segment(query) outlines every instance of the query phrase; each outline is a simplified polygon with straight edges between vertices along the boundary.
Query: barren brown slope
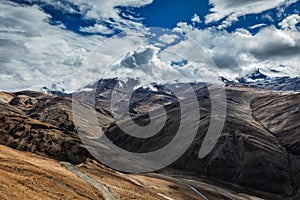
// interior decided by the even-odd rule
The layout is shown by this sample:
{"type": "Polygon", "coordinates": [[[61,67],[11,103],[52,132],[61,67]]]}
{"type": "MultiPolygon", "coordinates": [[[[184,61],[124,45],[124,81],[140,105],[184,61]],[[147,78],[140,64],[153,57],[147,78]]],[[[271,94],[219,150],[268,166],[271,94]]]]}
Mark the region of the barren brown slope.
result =
{"type": "Polygon", "coordinates": [[[47,199],[51,200],[58,199],[103,199],[101,193],[95,189],[95,188],[79,178],[75,175],[64,168],[56,161],[30,153],[23,152],[11,149],[7,147],[0,145],[0,199],[5,199],[9,200],[14,199],[18,200],[29,199],[47,199]]]}

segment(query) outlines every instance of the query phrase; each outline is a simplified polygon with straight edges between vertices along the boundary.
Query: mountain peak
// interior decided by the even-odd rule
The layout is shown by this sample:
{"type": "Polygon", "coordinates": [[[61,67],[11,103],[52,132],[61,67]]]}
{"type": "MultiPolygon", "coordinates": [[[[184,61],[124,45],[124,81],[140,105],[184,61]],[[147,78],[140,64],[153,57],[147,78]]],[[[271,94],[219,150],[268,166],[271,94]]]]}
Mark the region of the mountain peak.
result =
{"type": "Polygon", "coordinates": [[[274,90],[279,91],[290,91],[299,92],[300,90],[300,77],[291,78],[291,77],[286,76],[270,77],[261,72],[259,68],[254,71],[242,77],[235,78],[235,79],[231,81],[227,79],[224,77],[220,77],[220,80],[229,85],[250,85],[256,87],[262,87],[262,88],[274,90]]]}
{"type": "Polygon", "coordinates": [[[41,88],[41,91],[46,94],[50,94],[61,95],[65,94],[65,89],[59,85],[55,84],[52,84],[51,89],[47,87],[45,87],[41,88]]]}
{"type": "Polygon", "coordinates": [[[252,73],[251,73],[246,76],[254,80],[259,79],[265,79],[269,77],[265,75],[266,74],[261,73],[259,68],[257,69],[252,73]]]}
{"type": "Polygon", "coordinates": [[[254,71],[255,72],[250,73],[243,77],[238,78],[235,80],[239,83],[251,83],[267,79],[269,78],[268,76],[260,72],[260,69],[259,68],[254,71]]]}

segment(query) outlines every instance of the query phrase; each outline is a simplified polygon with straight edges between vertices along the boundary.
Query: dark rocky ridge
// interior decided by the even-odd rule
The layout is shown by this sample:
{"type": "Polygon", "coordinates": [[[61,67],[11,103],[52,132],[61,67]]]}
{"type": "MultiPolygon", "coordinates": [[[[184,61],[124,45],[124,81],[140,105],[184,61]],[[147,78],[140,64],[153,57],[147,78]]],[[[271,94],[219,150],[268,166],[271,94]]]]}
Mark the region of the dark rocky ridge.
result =
{"type": "MultiPolygon", "coordinates": [[[[65,117],[60,115],[65,111],[69,114],[71,113],[71,107],[67,107],[66,111],[60,104],[51,108],[57,100],[56,97],[45,95],[41,93],[30,92],[26,92],[26,96],[24,93],[18,95],[12,95],[12,99],[8,102],[0,102],[0,107],[1,111],[0,116],[0,143],[16,149],[32,152],[44,156],[50,157],[59,160],[71,162],[75,164],[83,162],[90,154],[81,143],[81,142],[76,133],[68,130],[70,128],[61,125],[68,122],[65,117]],[[38,110],[40,115],[32,115],[32,110],[36,109],[36,107],[44,109],[38,110]],[[48,110],[52,111],[53,108],[55,111],[48,113],[48,110]],[[46,104],[45,100],[52,103],[46,104]]],[[[64,99],[64,102],[67,106],[71,99],[64,99]]]]}
{"type": "Polygon", "coordinates": [[[300,120],[300,94],[293,95],[289,94],[281,95],[273,94],[269,96],[264,96],[256,99],[252,101],[251,105],[253,112],[253,117],[258,121],[269,131],[278,139],[283,148],[285,148],[288,155],[288,159],[290,164],[290,168],[292,175],[292,179],[294,187],[294,192],[297,193],[298,192],[296,199],[300,198],[299,188],[300,184],[300,126],[299,122],[300,120]]]}

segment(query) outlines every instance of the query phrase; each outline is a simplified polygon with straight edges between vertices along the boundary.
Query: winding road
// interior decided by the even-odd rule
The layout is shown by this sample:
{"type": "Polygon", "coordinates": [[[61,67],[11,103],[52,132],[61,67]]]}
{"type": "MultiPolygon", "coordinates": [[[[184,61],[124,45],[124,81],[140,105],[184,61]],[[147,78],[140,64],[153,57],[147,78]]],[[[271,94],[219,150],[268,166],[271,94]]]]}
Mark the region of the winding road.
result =
{"type": "Polygon", "coordinates": [[[88,183],[94,187],[100,192],[101,192],[105,200],[116,200],[116,198],[112,195],[107,187],[98,181],[95,180],[90,177],[81,171],[75,166],[70,163],[66,162],[60,162],[60,164],[70,171],[72,172],[80,178],[88,183]]]}

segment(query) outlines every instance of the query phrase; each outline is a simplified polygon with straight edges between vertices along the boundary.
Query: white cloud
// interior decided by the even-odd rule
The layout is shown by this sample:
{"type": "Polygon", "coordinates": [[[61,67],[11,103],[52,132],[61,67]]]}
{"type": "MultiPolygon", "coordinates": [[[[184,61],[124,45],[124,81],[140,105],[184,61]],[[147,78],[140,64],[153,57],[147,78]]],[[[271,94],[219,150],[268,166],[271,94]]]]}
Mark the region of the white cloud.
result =
{"type": "Polygon", "coordinates": [[[147,5],[152,3],[154,1],[152,0],[100,0],[102,1],[96,0],[88,0],[90,1],[82,0],[68,0],[72,3],[79,7],[81,15],[86,18],[93,19],[97,20],[99,22],[106,21],[110,23],[116,28],[121,29],[119,30],[124,30],[124,24],[126,24],[126,28],[133,27],[139,27],[142,25],[138,23],[131,20],[126,20],[119,16],[120,12],[116,7],[139,7],[147,5]],[[113,23],[110,19],[114,19],[113,23]]]}
{"type": "Polygon", "coordinates": [[[236,14],[232,14],[230,15],[223,21],[221,25],[218,26],[218,29],[222,29],[228,27],[230,27],[232,24],[232,22],[237,21],[238,21],[238,16],[236,14]]]}
{"type": "Polygon", "coordinates": [[[257,24],[248,28],[252,29],[260,28],[266,26],[268,25],[261,23],[263,24],[257,24]]]}
{"type": "Polygon", "coordinates": [[[133,33],[122,37],[123,36],[107,39],[101,46],[101,48],[95,50],[88,58],[81,70],[76,87],[78,89],[101,78],[112,78],[116,77],[140,79],[140,85],[147,86],[154,82],[157,83],[182,82],[205,81],[209,81],[213,82],[218,80],[218,75],[214,70],[216,67],[206,52],[194,41],[187,38],[178,43],[173,44],[164,49],[161,49],[150,44],[152,39],[151,34],[149,34],[146,38],[144,34],[137,34],[133,33]],[[180,66],[172,65],[172,62],[180,62],[183,60],[187,60],[188,62],[180,66]],[[115,48],[118,44],[119,48],[115,48]]]}
{"type": "Polygon", "coordinates": [[[123,19],[120,15],[120,11],[117,7],[139,7],[151,4],[154,0],[87,0],[89,1],[83,0],[66,0],[62,3],[61,1],[53,0],[30,0],[31,3],[40,5],[42,4],[50,6],[54,8],[63,12],[70,13],[76,13],[80,14],[83,18],[87,19],[91,19],[95,20],[97,24],[94,26],[83,28],[84,31],[91,33],[95,33],[99,30],[106,32],[110,30],[104,30],[101,24],[105,22],[111,25],[115,29],[123,31],[129,28],[135,28],[137,29],[142,27],[142,24],[138,23],[133,16],[126,16],[132,20],[123,19]]]}
{"type": "Polygon", "coordinates": [[[188,31],[192,30],[192,26],[187,24],[186,22],[178,22],[177,25],[173,30],[174,32],[183,33],[187,31],[188,31]]]}
{"type": "MultiPolygon", "coordinates": [[[[269,69],[278,69],[291,76],[300,76],[299,68],[300,64],[300,33],[292,28],[295,24],[295,16],[291,16],[281,22],[282,30],[271,27],[266,27],[260,30],[257,35],[251,35],[246,29],[238,29],[232,33],[222,30],[211,28],[203,30],[198,30],[183,22],[178,24],[174,31],[186,33],[187,38],[193,39],[184,41],[160,51],[150,45],[144,35],[147,29],[137,22],[122,19],[114,6],[143,6],[153,1],[146,1],[92,1],[74,0],[73,2],[80,7],[80,12],[87,18],[92,17],[100,21],[113,17],[114,21],[114,27],[125,30],[133,30],[129,27],[136,27],[127,38],[114,38],[108,39],[98,36],[83,37],[62,29],[58,26],[51,26],[48,22],[50,16],[41,11],[38,7],[22,7],[2,2],[0,4],[0,90],[38,89],[44,86],[50,86],[54,83],[63,82],[63,86],[68,91],[72,91],[78,84],[82,87],[100,78],[106,77],[110,78],[118,76],[141,77],[146,82],[164,82],[174,80],[181,80],[192,81],[199,80],[204,74],[208,76],[224,75],[231,79],[248,71],[259,67],[269,69]],[[183,66],[172,66],[170,61],[180,62],[183,60],[189,61],[183,66]],[[118,66],[122,60],[126,65],[118,66]],[[217,64],[218,68],[213,65],[212,60],[217,64]],[[98,46],[102,47],[93,51],[98,46]],[[139,32],[134,32],[138,28],[139,32]]],[[[86,32],[99,32],[109,34],[111,30],[98,23],[94,26],[80,29],[86,32]]],[[[162,43],[171,44],[179,38],[176,34],[162,35],[159,39],[162,43]]],[[[233,14],[230,11],[228,19],[224,21],[222,25],[226,26],[240,14],[233,14]]],[[[234,4],[236,8],[239,3],[243,11],[249,5],[257,5],[247,1],[234,4]]],[[[62,5],[71,12],[77,12],[71,6],[62,5]]],[[[214,2],[220,1],[210,0],[214,2]]]]}
{"type": "Polygon", "coordinates": [[[1,2],[0,5],[0,16],[1,20],[0,29],[0,89],[12,91],[23,89],[33,89],[37,90],[44,86],[50,86],[54,83],[60,82],[64,82],[67,90],[71,88],[72,81],[77,68],[79,67],[88,53],[104,39],[100,37],[82,37],[58,27],[49,25],[47,21],[49,16],[41,11],[38,7],[27,7],[15,6],[14,4],[1,2]]]}
{"type": "Polygon", "coordinates": [[[179,38],[177,35],[173,34],[165,34],[161,36],[160,35],[159,40],[164,43],[169,44],[173,43],[175,40],[179,38]]]}
{"type": "Polygon", "coordinates": [[[209,1],[212,6],[210,10],[210,14],[206,16],[206,23],[214,22],[219,21],[222,19],[227,18],[227,20],[226,24],[229,25],[231,21],[236,20],[237,17],[246,15],[247,14],[256,14],[271,9],[285,5],[289,5],[297,0],[246,0],[242,1],[238,0],[211,0],[209,1]]]}
{"type": "Polygon", "coordinates": [[[193,18],[190,20],[194,23],[201,23],[202,22],[200,18],[197,14],[194,14],[193,18]]]}
{"type": "Polygon", "coordinates": [[[156,47],[150,46],[137,49],[131,51],[123,58],[119,64],[114,65],[106,71],[107,78],[111,78],[114,76],[118,77],[139,79],[142,86],[150,86],[152,82],[164,84],[172,82],[182,82],[207,81],[214,82],[218,81],[217,74],[215,74],[209,66],[209,64],[206,59],[203,60],[191,54],[191,50],[198,50],[196,54],[201,57],[201,49],[197,49],[193,44],[193,42],[188,40],[189,41],[183,41],[173,48],[169,48],[163,51],[159,51],[156,47]],[[188,57],[189,62],[185,65],[181,66],[172,66],[171,62],[182,57],[188,57]],[[178,52],[179,48],[181,52],[178,52]]]}
{"type": "Polygon", "coordinates": [[[101,24],[96,24],[93,26],[85,27],[81,27],[80,30],[81,32],[92,33],[108,34],[113,34],[114,32],[114,31],[101,24]]]}
{"type": "Polygon", "coordinates": [[[299,69],[300,61],[299,57],[300,53],[300,32],[292,30],[281,30],[274,27],[266,27],[262,29],[255,35],[250,34],[246,29],[239,29],[231,33],[224,30],[221,31],[214,28],[210,28],[203,30],[194,29],[188,26],[182,26],[176,30],[187,33],[187,37],[190,37],[199,43],[203,48],[212,58],[218,67],[219,68],[218,73],[232,79],[247,72],[258,68],[271,69],[277,68],[284,73],[292,77],[300,76],[300,71],[299,69]],[[285,66],[285,68],[281,68],[280,66],[285,66]]]}
{"type": "Polygon", "coordinates": [[[120,35],[109,38],[103,41],[104,42],[100,45],[89,54],[85,60],[82,66],[77,70],[76,81],[73,86],[73,90],[77,90],[87,85],[97,81],[102,78],[114,78],[123,74],[117,73],[116,69],[112,70],[112,66],[120,63],[122,59],[128,55],[138,47],[144,47],[148,45],[144,38],[144,34],[142,31],[138,33],[134,32],[129,32],[125,35],[120,35]]]}
{"type": "MultiPolygon", "coordinates": [[[[62,82],[66,91],[72,91],[75,83],[75,77],[79,69],[86,58],[96,47],[100,45],[105,38],[100,36],[94,36],[84,37],[63,29],[63,24],[56,26],[52,26],[48,23],[50,16],[46,14],[37,6],[21,6],[12,2],[2,1],[0,5],[0,90],[14,91],[24,89],[31,89],[38,90],[44,86],[48,87],[55,83],[62,82]]],[[[68,0],[63,3],[55,0],[30,0],[34,4],[45,4],[67,13],[80,13],[83,18],[91,18],[96,20],[96,24],[89,27],[81,27],[80,31],[91,33],[111,34],[115,30],[111,30],[100,24],[104,22],[109,23],[116,29],[120,30],[143,29],[142,24],[129,20],[124,19],[119,16],[120,12],[116,7],[121,6],[139,7],[149,4],[153,0],[92,0],[88,1],[80,0],[68,0]]],[[[120,43],[111,48],[118,48],[120,43]]],[[[93,76],[97,75],[94,68],[93,76]]]]}
{"type": "Polygon", "coordinates": [[[290,29],[295,30],[297,29],[296,26],[299,22],[300,24],[300,15],[296,14],[292,14],[294,15],[291,15],[286,18],[281,22],[279,23],[279,27],[280,26],[284,29],[290,29]]]}

